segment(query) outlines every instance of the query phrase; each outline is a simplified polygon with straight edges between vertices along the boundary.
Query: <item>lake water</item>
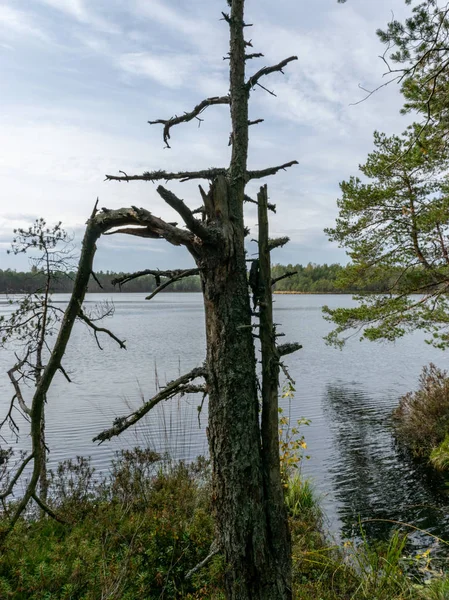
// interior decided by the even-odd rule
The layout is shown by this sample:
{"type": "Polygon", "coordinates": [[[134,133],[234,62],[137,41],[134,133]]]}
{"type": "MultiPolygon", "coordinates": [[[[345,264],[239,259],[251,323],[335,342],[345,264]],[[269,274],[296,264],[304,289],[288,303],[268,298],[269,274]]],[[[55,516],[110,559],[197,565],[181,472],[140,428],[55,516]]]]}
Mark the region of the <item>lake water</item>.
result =
{"type": "MultiPolygon", "coordinates": [[[[400,453],[391,435],[390,414],[402,394],[416,388],[421,367],[431,361],[443,368],[447,365],[447,354],[427,346],[420,332],[392,344],[375,344],[351,339],[342,351],[327,347],[322,338],[331,328],[321,315],[321,305],[348,306],[352,304],[350,296],[316,295],[275,295],[275,320],[286,335],[281,341],[299,341],[304,349],[286,358],[290,373],[296,381],[296,393],[290,404],[284,399],[284,409],[293,422],[300,417],[311,419],[311,426],[303,428],[311,459],[304,462],[303,471],[313,478],[331,529],[349,536],[357,533],[359,519],[389,519],[408,522],[449,539],[448,500],[441,482],[400,453]]],[[[58,373],[48,398],[47,415],[47,436],[51,464],[80,455],[91,455],[94,465],[106,473],[115,450],[146,443],[158,451],[168,451],[175,458],[189,459],[208,452],[206,439],[207,405],[203,409],[198,423],[198,396],[170,400],[121,438],[99,445],[91,443],[93,437],[154,393],[157,387],[202,363],[205,355],[204,315],[201,294],[175,294],[165,293],[148,302],[142,294],[90,294],[87,298],[87,308],[103,300],[114,300],[115,314],[104,324],[127,342],[127,350],[122,350],[109,338],[101,337],[103,351],[99,350],[90,332],[81,324],[76,325],[63,365],[72,378],[71,385],[58,373]]],[[[6,370],[15,362],[12,354],[2,349],[0,356],[0,413],[6,412],[12,393],[6,370]]],[[[383,533],[384,523],[375,521],[368,526],[372,533],[383,533]]],[[[27,447],[26,428],[24,423],[17,447],[27,447]]],[[[11,310],[0,295],[0,315],[11,310]]],[[[60,294],[54,297],[63,306],[69,296],[60,294]]],[[[426,544],[426,539],[415,533],[415,542],[426,544]]]]}

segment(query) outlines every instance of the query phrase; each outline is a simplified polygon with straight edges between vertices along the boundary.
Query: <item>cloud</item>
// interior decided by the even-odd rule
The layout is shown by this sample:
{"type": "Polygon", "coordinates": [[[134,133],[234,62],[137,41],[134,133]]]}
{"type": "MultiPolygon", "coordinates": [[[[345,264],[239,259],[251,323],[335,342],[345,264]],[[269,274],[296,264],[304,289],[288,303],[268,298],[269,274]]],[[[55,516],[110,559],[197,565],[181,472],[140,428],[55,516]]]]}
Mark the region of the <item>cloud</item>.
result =
{"type": "MultiPolygon", "coordinates": [[[[128,184],[104,183],[104,174],[123,170],[132,173],[161,168],[171,171],[226,166],[229,160],[229,106],[211,107],[204,112],[200,129],[196,120],[172,129],[172,150],[164,150],[160,126],[149,126],[146,121],[171,116],[190,109],[205,97],[228,93],[228,62],[221,59],[227,52],[228,29],[215,2],[170,0],[130,0],[124,3],[101,0],[28,0],[33,12],[18,10],[18,0],[5,0],[0,9],[0,43],[4,65],[0,109],[0,142],[5,150],[0,157],[0,213],[38,213],[52,221],[61,218],[66,226],[80,231],[97,195],[101,205],[115,208],[132,203],[147,207],[160,217],[174,220],[173,211],[163,204],[151,183],[128,184]]],[[[389,21],[391,6],[400,19],[404,11],[403,0],[378,0],[374,3],[350,3],[340,6],[333,0],[315,0],[306,11],[294,0],[274,4],[269,0],[248,0],[248,17],[255,26],[247,30],[255,50],[266,54],[261,60],[248,61],[247,74],[295,53],[299,60],[261,82],[278,95],[274,97],[257,87],[251,94],[250,118],[264,118],[266,122],[250,129],[250,168],[262,168],[297,158],[299,165],[267,181],[271,198],[279,207],[271,222],[272,234],[281,235],[288,230],[293,240],[288,256],[297,250],[310,261],[344,255],[328,243],[321,228],[332,225],[337,213],[338,182],[357,172],[357,166],[371,149],[373,129],[400,133],[408,122],[397,114],[402,101],[396,87],[386,88],[358,106],[349,106],[363,96],[357,84],[370,88],[382,81],[383,65],[377,57],[383,50],[373,30],[389,21]]],[[[102,268],[107,268],[107,252],[111,252],[111,265],[148,261],[147,241],[117,240],[105,245],[100,254],[102,268]]],[[[156,264],[176,267],[186,253],[159,244],[153,256],[156,264]]],[[[197,183],[170,183],[170,188],[195,209],[199,202],[197,183]]],[[[256,211],[245,205],[248,223],[256,234],[256,211]]],[[[247,186],[253,197],[261,182],[247,186]]],[[[10,220],[3,219],[2,224],[10,229],[10,220]]]]}
{"type": "MultiPolygon", "coordinates": [[[[36,0],[39,2],[53,9],[63,13],[67,16],[100,31],[111,34],[118,34],[121,30],[120,26],[116,23],[112,23],[109,18],[100,17],[91,10],[87,10],[86,3],[82,0],[36,0]]],[[[89,5],[93,5],[91,1],[89,5]]]]}
{"type": "Polygon", "coordinates": [[[121,56],[118,61],[119,67],[126,71],[135,75],[150,77],[160,84],[169,87],[177,88],[182,87],[188,77],[191,70],[191,62],[188,57],[181,55],[175,55],[163,57],[149,54],[150,53],[129,53],[121,56]]]}
{"type": "Polygon", "coordinates": [[[0,8],[0,36],[5,37],[8,39],[16,39],[18,36],[37,39],[45,42],[49,41],[48,35],[40,28],[36,26],[36,16],[24,11],[13,8],[7,5],[2,5],[0,8]]]}

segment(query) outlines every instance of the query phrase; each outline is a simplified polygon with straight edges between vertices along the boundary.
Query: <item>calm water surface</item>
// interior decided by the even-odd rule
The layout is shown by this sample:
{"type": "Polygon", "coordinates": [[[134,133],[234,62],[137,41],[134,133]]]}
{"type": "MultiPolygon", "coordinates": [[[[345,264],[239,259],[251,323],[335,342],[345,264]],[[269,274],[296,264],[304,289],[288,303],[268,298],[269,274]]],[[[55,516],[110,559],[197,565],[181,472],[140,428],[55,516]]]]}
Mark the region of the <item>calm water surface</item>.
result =
{"type": "MultiPolygon", "coordinates": [[[[449,539],[449,504],[441,481],[435,480],[422,468],[412,462],[395,447],[390,428],[390,414],[402,394],[416,387],[421,367],[431,361],[443,368],[447,367],[447,354],[433,349],[424,343],[422,334],[417,333],[393,344],[373,344],[352,339],[342,351],[328,348],[322,339],[331,327],[321,316],[321,305],[348,306],[353,302],[349,296],[279,295],[275,297],[275,319],[286,334],[282,341],[299,341],[304,348],[288,358],[289,371],[296,382],[296,394],[290,405],[284,401],[284,407],[293,420],[304,416],[312,421],[304,431],[311,458],[303,468],[314,480],[331,528],[348,536],[357,532],[359,519],[390,519],[409,522],[449,539]]],[[[201,294],[172,294],[166,293],[147,303],[143,294],[90,294],[87,299],[87,308],[103,300],[113,300],[116,311],[106,324],[117,336],[127,340],[127,351],[121,350],[108,338],[102,338],[103,351],[99,351],[89,330],[78,324],[70,341],[64,364],[72,379],[71,385],[58,373],[48,399],[47,430],[51,464],[78,455],[91,455],[96,468],[106,472],[116,449],[145,443],[161,451],[169,451],[174,457],[188,459],[207,452],[206,433],[207,405],[203,409],[198,422],[198,397],[175,399],[163,405],[136,428],[117,440],[98,446],[91,441],[95,435],[112,424],[115,417],[124,415],[154,393],[158,382],[162,384],[201,364],[205,357],[204,317],[201,294]]],[[[6,372],[15,358],[3,349],[0,354],[0,412],[6,412],[11,396],[11,388],[6,372]]],[[[386,530],[381,522],[374,521],[369,526],[372,533],[382,533],[386,530]]],[[[0,295],[0,315],[11,310],[0,295]]],[[[26,426],[17,447],[27,446],[26,426]]],[[[69,296],[60,294],[54,298],[63,305],[69,296]]],[[[427,543],[416,534],[416,544],[427,543]]]]}

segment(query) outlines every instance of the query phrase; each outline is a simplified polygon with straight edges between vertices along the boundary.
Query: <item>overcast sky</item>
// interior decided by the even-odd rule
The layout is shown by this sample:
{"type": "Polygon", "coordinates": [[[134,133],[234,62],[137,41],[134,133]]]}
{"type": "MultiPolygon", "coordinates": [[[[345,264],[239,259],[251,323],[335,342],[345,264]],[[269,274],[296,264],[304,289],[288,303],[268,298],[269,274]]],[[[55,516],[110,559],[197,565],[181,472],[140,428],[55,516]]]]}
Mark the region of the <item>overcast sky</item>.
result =
{"type": "MultiPolygon", "coordinates": [[[[169,117],[190,109],[205,97],[227,94],[227,25],[220,18],[226,0],[0,0],[0,268],[25,268],[25,261],[6,254],[14,227],[24,225],[41,215],[50,223],[61,220],[78,242],[97,195],[101,206],[112,208],[137,204],[170,221],[175,218],[149,182],[121,183],[104,181],[104,175],[124,170],[129,174],[162,168],[175,171],[228,165],[229,107],[209,107],[199,130],[195,121],[172,129],[172,149],[164,149],[160,127],[147,125],[148,120],[169,117]]],[[[267,180],[271,200],[279,209],[271,221],[271,235],[289,235],[292,243],[273,258],[280,263],[346,262],[346,254],[328,242],[322,228],[332,225],[337,214],[338,182],[355,173],[371,148],[374,129],[399,134],[408,124],[399,114],[401,96],[395,83],[359,105],[350,106],[364,96],[358,85],[371,89],[381,83],[385,68],[378,56],[384,51],[374,31],[385,26],[393,14],[401,20],[410,10],[402,0],[350,0],[342,5],[335,0],[247,0],[247,21],[255,24],[248,32],[256,52],[263,52],[266,57],[248,63],[247,74],[296,53],[299,58],[284,72],[265,79],[264,84],[276,93],[276,98],[257,88],[251,95],[251,118],[265,118],[265,123],[251,128],[249,168],[262,168],[296,159],[300,165],[267,180]]],[[[163,241],[114,236],[101,241],[96,263],[97,269],[132,271],[145,268],[183,267],[192,264],[188,255],[163,241]]],[[[173,184],[169,186],[195,209],[199,204],[196,184],[173,184]]],[[[252,235],[257,236],[254,210],[245,208],[252,235]]]]}

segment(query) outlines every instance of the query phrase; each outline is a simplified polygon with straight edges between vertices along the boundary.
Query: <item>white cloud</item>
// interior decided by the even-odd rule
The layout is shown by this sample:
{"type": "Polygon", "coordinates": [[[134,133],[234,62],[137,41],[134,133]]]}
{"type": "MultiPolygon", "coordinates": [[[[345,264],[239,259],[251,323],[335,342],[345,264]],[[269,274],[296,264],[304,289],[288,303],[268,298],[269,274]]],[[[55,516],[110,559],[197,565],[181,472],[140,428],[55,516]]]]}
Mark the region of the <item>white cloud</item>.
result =
{"type": "Polygon", "coordinates": [[[38,39],[42,41],[48,41],[48,37],[46,33],[35,24],[36,19],[29,13],[11,7],[3,4],[0,8],[0,36],[10,39],[11,37],[16,38],[20,35],[22,37],[24,36],[38,39]]]}
{"type": "MultiPolygon", "coordinates": [[[[173,220],[173,213],[162,203],[151,183],[121,184],[103,183],[104,174],[122,169],[132,174],[161,167],[171,171],[226,165],[229,159],[229,107],[212,107],[204,113],[200,130],[196,121],[172,129],[172,150],[164,150],[160,126],[148,127],[148,119],[166,118],[190,109],[204,97],[225,94],[228,89],[227,62],[222,60],[227,51],[228,25],[220,20],[222,5],[204,0],[188,3],[177,0],[130,0],[126,3],[94,0],[30,0],[34,13],[17,10],[18,0],[6,1],[0,8],[0,44],[5,65],[4,89],[10,93],[0,96],[0,144],[8,150],[0,155],[0,213],[36,213],[81,227],[98,194],[102,206],[140,205],[149,207],[158,215],[173,220]],[[8,52],[18,39],[59,40],[61,52],[49,54],[45,44],[22,45],[19,52],[8,52]],[[122,35],[108,35],[121,30],[122,35]]],[[[248,13],[255,26],[247,30],[256,51],[264,51],[264,59],[248,62],[247,74],[295,53],[300,58],[285,69],[285,75],[275,74],[260,82],[277,93],[275,98],[258,88],[251,94],[251,118],[265,117],[265,123],[250,129],[250,168],[260,168],[297,158],[299,165],[268,181],[270,193],[279,210],[272,222],[272,231],[280,235],[288,229],[296,243],[311,250],[319,245],[332,255],[321,229],[332,224],[337,212],[338,182],[355,173],[371,148],[373,129],[397,132],[405,128],[407,120],[397,115],[401,100],[396,88],[385,89],[358,106],[348,106],[362,97],[358,83],[370,88],[381,82],[382,62],[376,57],[383,51],[374,30],[388,21],[390,5],[400,15],[404,0],[378,0],[374,3],[349,3],[340,7],[335,0],[313,0],[306,9],[292,0],[275,5],[269,0],[248,0],[248,13]]],[[[169,186],[195,208],[199,202],[196,183],[169,186]]],[[[245,207],[250,226],[255,224],[255,210],[245,207]]],[[[259,182],[250,187],[250,193],[257,191],[259,182]]]]}
{"type": "Polygon", "coordinates": [[[36,0],[39,2],[65,14],[70,17],[99,31],[112,34],[116,34],[121,32],[121,27],[117,24],[112,23],[109,18],[105,18],[97,15],[91,9],[93,2],[91,0],[89,9],[88,9],[84,0],[36,0]]]}

